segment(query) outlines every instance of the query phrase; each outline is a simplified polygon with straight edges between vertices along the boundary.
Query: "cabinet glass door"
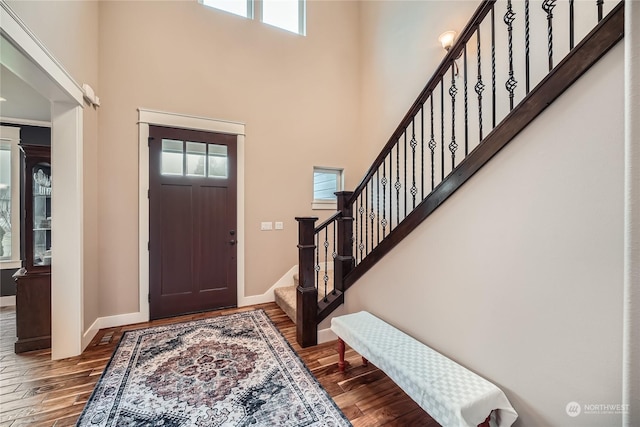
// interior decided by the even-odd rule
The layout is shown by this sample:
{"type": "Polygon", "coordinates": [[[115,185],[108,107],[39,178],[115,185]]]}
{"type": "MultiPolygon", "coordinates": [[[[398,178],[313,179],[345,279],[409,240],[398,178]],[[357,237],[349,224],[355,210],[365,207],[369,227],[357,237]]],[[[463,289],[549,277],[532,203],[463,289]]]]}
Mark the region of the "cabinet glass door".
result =
{"type": "Polygon", "coordinates": [[[32,168],[33,184],[33,265],[38,266],[51,265],[51,169],[49,164],[45,163],[38,163],[32,168]]]}

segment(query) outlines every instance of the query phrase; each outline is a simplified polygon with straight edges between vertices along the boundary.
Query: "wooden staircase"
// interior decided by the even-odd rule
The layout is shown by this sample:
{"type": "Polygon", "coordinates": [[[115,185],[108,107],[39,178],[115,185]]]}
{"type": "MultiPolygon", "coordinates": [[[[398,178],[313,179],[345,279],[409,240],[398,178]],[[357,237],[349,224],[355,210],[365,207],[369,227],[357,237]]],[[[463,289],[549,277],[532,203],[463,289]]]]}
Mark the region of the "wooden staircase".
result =
{"type": "MultiPolygon", "coordinates": [[[[298,272],[293,277],[294,284],[290,286],[279,287],[274,290],[275,300],[276,304],[281,308],[294,323],[296,322],[296,290],[300,283],[298,272]]],[[[334,286],[333,270],[327,270],[327,294],[333,292],[334,286]]],[[[318,293],[318,302],[322,301],[324,297],[323,293],[318,293]]],[[[321,283],[323,283],[323,278],[321,278],[321,283]]]]}
{"type": "Polygon", "coordinates": [[[518,15],[511,0],[503,1],[507,13],[496,20],[496,0],[483,0],[471,19],[354,191],[337,193],[338,212],[316,228],[314,217],[299,217],[299,284],[276,292],[276,301],[296,324],[298,342],[304,347],[317,344],[317,325],[345,300],[345,291],[415,229],[592,66],[624,37],[624,1],[618,2],[605,17],[602,1],[597,2],[597,22],[578,44],[574,44],[574,2],[568,2],[570,21],[561,25],[553,22],[554,0],[546,0],[542,4],[549,38],[544,66],[548,55],[548,74],[537,83],[530,84],[529,29],[529,1],[525,0],[525,65],[517,64],[523,75],[515,74],[513,35],[517,27],[512,24],[518,15]],[[496,84],[496,46],[507,49],[508,80],[496,84]],[[554,57],[553,31],[566,30],[570,44],[569,53],[562,58],[554,57]],[[329,269],[327,259],[333,263],[333,290],[325,293],[322,279],[329,269]],[[472,145],[469,136],[470,123],[479,127],[479,141],[472,145]],[[501,116],[497,112],[496,103],[507,104],[508,112],[501,116]],[[499,30],[506,40],[496,41],[496,25],[504,25],[499,30]],[[469,112],[472,102],[477,108],[474,119],[469,112]],[[524,83],[524,95],[515,89],[524,83]]]}

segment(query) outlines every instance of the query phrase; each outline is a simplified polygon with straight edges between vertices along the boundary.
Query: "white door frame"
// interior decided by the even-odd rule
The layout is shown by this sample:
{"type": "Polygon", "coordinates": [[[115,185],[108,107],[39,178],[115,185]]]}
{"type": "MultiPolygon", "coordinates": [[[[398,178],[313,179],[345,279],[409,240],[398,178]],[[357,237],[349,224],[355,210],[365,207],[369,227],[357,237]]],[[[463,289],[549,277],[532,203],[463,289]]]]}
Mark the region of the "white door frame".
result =
{"type": "Polygon", "coordinates": [[[139,108],[138,112],[139,138],[139,315],[129,320],[142,321],[149,321],[149,254],[148,250],[149,232],[149,201],[148,197],[149,183],[149,152],[148,141],[150,125],[154,125],[184,129],[223,133],[237,136],[237,300],[238,306],[248,305],[244,293],[245,238],[244,215],[244,168],[245,146],[245,125],[241,123],[198,117],[139,108]]]}
{"type": "Polygon", "coordinates": [[[52,266],[51,302],[52,344],[51,355],[54,360],[77,355],[82,352],[83,318],[83,128],[83,97],[81,88],[4,1],[0,0],[0,33],[2,37],[2,64],[52,102],[51,117],[52,128],[51,153],[51,163],[55,176],[52,204],[52,244],[54,259],[52,266]]]}

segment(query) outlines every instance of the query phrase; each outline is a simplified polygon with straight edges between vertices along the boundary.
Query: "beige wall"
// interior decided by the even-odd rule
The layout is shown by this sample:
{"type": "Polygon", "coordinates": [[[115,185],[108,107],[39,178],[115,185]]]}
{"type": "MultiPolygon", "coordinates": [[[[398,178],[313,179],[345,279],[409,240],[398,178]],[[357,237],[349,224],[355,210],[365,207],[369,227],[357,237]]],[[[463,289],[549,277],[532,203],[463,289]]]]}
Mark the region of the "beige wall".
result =
{"type": "Polygon", "coordinates": [[[584,404],[621,403],[623,228],[623,48],[619,44],[419,227],[347,292],[345,312],[367,309],[500,386],[521,416],[518,425],[590,426],[620,425],[621,415],[585,415],[570,419],[564,409],[571,400],[584,404]]]}
{"type": "Polygon", "coordinates": [[[368,168],[426,84],[434,71],[446,54],[438,40],[440,34],[448,30],[461,31],[479,4],[479,1],[401,1],[366,1],[361,3],[360,36],[361,97],[362,151],[360,157],[362,170],[368,168]]]}
{"type": "Polygon", "coordinates": [[[252,21],[207,8],[194,2],[100,2],[100,86],[101,92],[99,166],[100,188],[100,296],[102,316],[137,311],[138,281],[138,265],[138,175],[136,108],[140,107],[246,123],[245,195],[246,263],[246,295],[262,294],[297,261],[297,225],[293,217],[318,213],[311,210],[312,166],[343,166],[346,170],[346,188],[353,188],[362,171],[354,172],[354,152],[350,146],[358,137],[358,2],[309,1],[307,12],[307,37],[302,37],[252,21]],[[260,221],[277,221],[285,222],[285,231],[260,232],[260,221]]]}
{"type": "MultiPolygon", "coordinates": [[[[44,45],[79,84],[88,83],[100,94],[98,76],[98,1],[6,1],[44,45]]],[[[83,125],[84,201],[84,286],[83,290],[84,312],[83,326],[85,330],[95,321],[99,314],[98,299],[98,197],[97,155],[98,143],[98,112],[87,105],[83,112],[84,121],[83,125]]],[[[64,165],[54,165],[54,167],[64,167],[64,165]]]]}

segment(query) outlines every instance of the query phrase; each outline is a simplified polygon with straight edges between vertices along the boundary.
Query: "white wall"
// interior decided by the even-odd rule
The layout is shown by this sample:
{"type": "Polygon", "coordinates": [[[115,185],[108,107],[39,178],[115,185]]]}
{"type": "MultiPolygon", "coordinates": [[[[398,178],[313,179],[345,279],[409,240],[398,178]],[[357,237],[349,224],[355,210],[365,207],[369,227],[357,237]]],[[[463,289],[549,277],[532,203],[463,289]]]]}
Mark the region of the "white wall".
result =
{"type": "Polygon", "coordinates": [[[623,48],[619,44],[417,229],[351,288],[346,296],[345,312],[368,310],[497,384],[504,390],[521,417],[518,425],[597,426],[621,424],[621,415],[582,415],[571,419],[564,410],[569,401],[585,404],[621,404],[623,227],[623,48]]]}

